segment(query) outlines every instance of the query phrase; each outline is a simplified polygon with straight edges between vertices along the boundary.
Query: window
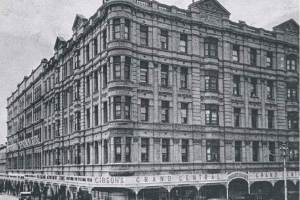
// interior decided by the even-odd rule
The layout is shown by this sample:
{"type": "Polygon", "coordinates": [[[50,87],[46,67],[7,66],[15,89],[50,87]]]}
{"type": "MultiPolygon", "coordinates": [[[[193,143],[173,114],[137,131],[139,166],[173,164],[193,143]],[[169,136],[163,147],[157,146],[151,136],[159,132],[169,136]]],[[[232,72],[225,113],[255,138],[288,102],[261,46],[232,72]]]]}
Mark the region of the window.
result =
{"type": "Polygon", "coordinates": [[[73,67],[73,58],[71,58],[68,62],[69,69],[70,73],[70,75],[73,75],[74,72],[73,67]]]}
{"type": "Polygon", "coordinates": [[[181,67],[180,74],[180,88],[183,89],[187,89],[188,85],[188,69],[184,67],[181,67]]]}
{"type": "Polygon", "coordinates": [[[183,124],[187,124],[188,122],[188,103],[181,103],[181,123],[183,124]]]}
{"type": "Polygon", "coordinates": [[[298,118],[299,120],[298,113],[296,112],[288,112],[287,115],[288,125],[288,129],[290,129],[297,130],[298,128],[298,118]]]}
{"type": "Polygon", "coordinates": [[[295,83],[288,83],[287,86],[287,99],[290,101],[297,101],[298,99],[298,95],[297,93],[298,89],[297,85],[299,84],[295,83]]]}
{"type": "Polygon", "coordinates": [[[94,56],[98,54],[98,40],[99,39],[95,38],[93,40],[93,45],[94,49],[93,47],[94,51],[94,56]]]}
{"type": "Polygon", "coordinates": [[[268,125],[268,129],[273,129],[274,127],[274,111],[272,110],[268,110],[267,113],[268,116],[267,117],[268,123],[267,121],[268,125]]]}
{"type": "Polygon", "coordinates": [[[125,19],[124,35],[125,39],[124,37],[125,40],[130,40],[130,21],[127,19],[125,19]]]}
{"type": "Polygon", "coordinates": [[[147,99],[141,99],[141,108],[140,113],[141,121],[148,121],[149,119],[149,100],[147,99]]]}
{"type": "Polygon", "coordinates": [[[149,162],[149,138],[141,138],[141,162],[149,162]]]}
{"type": "Polygon", "coordinates": [[[253,141],[252,146],[252,156],[254,162],[259,161],[259,142],[257,141],[253,141]]]}
{"type": "Polygon", "coordinates": [[[286,59],[287,71],[296,71],[297,65],[297,57],[294,55],[288,55],[286,59]]]}
{"type": "Polygon", "coordinates": [[[121,57],[119,56],[114,56],[113,59],[113,72],[114,72],[113,74],[114,80],[120,80],[121,78],[121,57]]]}
{"type": "Polygon", "coordinates": [[[189,140],[187,139],[182,139],[181,150],[181,154],[182,162],[188,162],[189,146],[189,140]]]}
{"type": "Polygon", "coordinates": [[[140,25],[140,41],[141,45],[148,46],[148,27],[145,25],[140,25]]]}
{"type": "Polygon", "coordinates": [[[76,80],[75,83],[75,100],[80,100],[80,80],[76,80]]]}
{"type": "Polygon", "coordinates": [[[115,96],[114,99],[114,119],[121,119],[121,97],[119,96],[115,96]]]}
{"type": "Polygon", "coordinates": [[[215,38],[206,38],[205,41],[205,56],[216,58],[218,57],[218,40],[215,38]]]}
{"type": "Polygon", "coordinates": [[[126,137],[125,152],[125,158],[126,162],[131,162],[131,144],[132,138],[130,137],[126,137]]]}
{"type": "Polygon", "coordinates": [[[269,161],[275,161],[275,142],[269,142],[269,161]]]}
{"type": "Polygon", "coordinates": [[[237,62],[239,62],[239,46],[237,45],[233,45],[232,48],[232,61],[237,62]]]}
{"type": "Polygon", "coordinates": [[[180,34],[180,39],[179,48],[180,52],[185,53],[187,53],[187,35],[185,34],[180,34]]]}
{"type": "Polygon", "coordinates": [[[170,122],[169,121],[169,101],[162,101],[161,106],[161,122],[166,123],[170,122]]]}
{"type": "Polygon", "coordinates": [[[205,91],[212,92],[218,92],[218,72],[210,71],[206,71],[205,74],[205,91]]]}
{"type": "Polygon", "coordinates": [[[67,108],[68,102],[68,95],[67,91],[63,91],[62,94],[62,107],[63,109],[67,108]]]}
{"type": "Polygon", "coordinates": [[[68,92],[69,106],[73,105],[73,86],[71,86],[70,88],[69,86],[68,92]]]}
{"type": "Polygon", "coordinates": [[[94,71],[93,76],[94,74],[94,90],[95,94],[97,91],[98,93],[99,87],[98,85],[99,85],[98,81],[99,83],[98,78],[98,71],[94,71]]]}
{"type": "MultiPolygon", "coordinates": [[[[75,53],[75,68],[79,68],[80,66],[80,50],[77,50],[75,53]]],[[[49,79],[50,81],[51,83],[51,79],[49,79]]]]}
{"type": "Polygon", "coordinates": [[[162,139],[162,162],[169,162],[170,160],[170,139],[162,139]]]}
{"type": "Polygon", "coordinates": [[[146,61],[141,61],[140,64],[140,82],[142,83],[146,83],[144,84],[148,83],[148,62],[146,61]]]}
{"type": "Polygon", "coordinates": [[[266,57],[266,67],[268,68],[272,68],[273,63],[272,62],[273,57],[272,52],[267,52],[266,57]]]}
{"type": "Polygon", "coordinates": [[[104,148],[103,146],[104,150],[104,163],[107,164],[108,162],[108,142],[106,138],[104,141],[104,146],[103,144],[104,148]]]}
{"type": "Polygon", "coordinates": [[[124,113],[125,119],[130,119],[131,104],[131,97],[126,96],[125,99],[125,112],[124,113]]]}
{"type": "Polygon", "coordinates": [[[94,122],[95,126],[98,126],[99,124],[99,119],[98,114],[99,112],[98,105],[95,105],[94,108],[94,122]]]}
{"type": "Polygon", "coordinates": [[[257,53],[256,49],[251,48],[250,51],[250,65],[255,66],[257,65],[257,53]]]}
{"type": "Polygon", "coordinates": [[[131,58],[126,56],[125,59],[124,74],[124,79],[126,80],[130,80],[131,79],[130,76],[130,72],[131,62],[131,58]]]}
{"type": "Polygon", "coordinates": [[[113,39],[120,39],[121,37],[121,26],[120,19],[114,19],[113,22],[113,39]]]}
{"type": "Polygon", "coordinates": [[[34,121],[39,121],[41,118],[41,106],[36,106],[38,107],[34,108],[34,121]]]}
{"type": "Polygon", "coordinates": [[[86,61],[87,63],[90,59],[90,53],[89,49],[90,47],[88,43],[85,48],[86,57],[86,61]]]}
{"type": "Polygon", "coordinates": [[[63,66],[63,78],[64,80],[67,76],[67,71],[68,73],[67,66],[67,65],[66,62],[63,66]]]}
{"type": "Polygon", "coordinates": [[[89,74],[86,78],[86,96],[89,97],[90,95],[90,76],[89,74]]]}
{"type": "Polygon", "coordinates": [[[168,31],[166,30],[161,30],[160,42],[161,44],[161,49],[166,50],[168,49],[168,31]]]}
{"type": "Polygon", "coordinates": [[[251,78],[250,83],[250,96],[253,97],[257,97],[257,79],[255,78],[251,78]]]}
{"type": "Polygon", "coordinates": [[[219,110],[218,105],[210,104],[209,105],[205,105],[205,119],[206,125],[218,125],[219,123],[218,117],[219,119],[218,112],[219,110]]]}
{"type": "Polygon", "coordinates": [[[103,123],[107,123],[108,121],[108,113],[107,102],[103,102],[103,123]]]}
{"type": "Polygon", "coordinates": [[[55,125],[55,136],[58,137],[60,136],[60,120],[56,120],[55,125]]]}
{"type": "Polygon", "coordinates": [[[237,162],[241,162],[242,160],[242,142],[240,141],[235,141],[235,161],[237,162]]]}
{"type": "Polygon", "coordinates": [[[87,158],[87,164],[90,164],[90,143],[88,143],[86,144],[87,158]]]}
{"type": "Polygon", "coordinates": [[[81,121],[81,115],[80,111],[76,112],[75,113],[75,130],[77,131],[81,130],[81,123],[80,125],[81,121]]]}
{"type": "Polygon", "coordinates": [[[87,128],[90,128],[90,108],[86,109],[86,122],[87,128]]]}
{"type": "Polygon", "coordinates": [[[240,125],[241,113],[241,109],[239,108],[234,108],[234,127],[240,127],[241,123],[240,125]]]}
{"type": "Polygon", "coordinates": [[[69,132],[72,133],[73,133],[74,129],[74,120],[73,122],[74,118],[73,120],[73,115],[70,115],[69,122],[69,132]]]}
{"type": "Polygon", "coordinates": [[[107,64],[103,65],[102,69],[103,73],[103,88],[106,88],[107,86],[108,81],[107,74],[107,65],[105,65],[107,64]]]}
{"type": "Polygon", "coordinates": [[[267,83],[267,89],[266,87],[267,91],[267,99],[273,99],[273,95],[274,97],[273,92],[274,94],[273,85],[273,81],[268,80],[267,83]]]}
{"type": "Polygon", "coordinates": [[[58,93],[56,94],[55,95],[55,111],[60,111],[60,94],[58,93]]]}
{"type": "Polygon", "coordinates": [[[115,137],[114,140],[114,157],[115,157],[114,159],[115,163],[121,162],[122,155],[121,148],[122,150],[121,145],[122,147],[121,142],[121,137],[115,137]]]}
{"type": "Polygon", "coordinates": [[[39,99],[41,96],[41,85],[40,85],[36,87],[34,91],[34,99],[35,101],[39,99]]]}
{"type": "Polygon", "coordinates": [[[295,142],[293,143],[289,143],[288,147],[289,149],[289,161],[299,161],[299,143],[295,142]]]}
{"type": "Polygon", "coordinates": [[[168,65],[161,65],[161,86],[164,87],[168,87],[169,67],[168,65]]]}
{"type": "Polygon", "coordinates": [[[251,109],[251,127],[254,128],[258,128],[258,110],[256,109],[251,109]]]}
{"type": "Polygon", "coordinates": [[[218,140],[207,140],[206,143],[206,158],[207,162],[219,162],[220,160],[220,145],[218,140]]]}
{"type": "Polygon", "coordinates": [[[233,78],[233,95],[238,96],[240,96],[240,76],[236,75],[234,75],[233,78]]]}
{"type": "Polygon", "coordinates": [[[99,146],[97,141],[95,141],[94,146],[95,150],[94,148],[94,153],[95,155],[94,154],[95,160],[95,164],[98,164],[99,162],[99,146]]]}
{"type": "Polygon", "coordinates": [[[102,38],[103,42],[102,40],[103,46],[103,50],[106,50],[107,46],[107,31],[105,28],[102,32],[102,38]]]}

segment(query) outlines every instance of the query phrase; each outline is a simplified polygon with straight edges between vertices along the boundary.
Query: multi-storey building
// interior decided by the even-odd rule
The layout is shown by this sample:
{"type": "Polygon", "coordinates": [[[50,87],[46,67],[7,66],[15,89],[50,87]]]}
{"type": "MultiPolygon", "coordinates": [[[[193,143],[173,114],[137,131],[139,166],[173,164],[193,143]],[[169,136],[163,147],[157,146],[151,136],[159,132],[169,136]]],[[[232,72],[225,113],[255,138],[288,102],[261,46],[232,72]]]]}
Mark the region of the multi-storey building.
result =
{"type": "MultiPolygon", "coordinates": [[[[217,0],[202,0],[194,2],[186,10],[147,0],[106,0],[93,16],[89,18],[77,14],[72,28],[73,36],[68,40],[58,37],[55,44],[55,55],[48,60],[44,58],[38,67],[18,85],[17,89],[8,99],[8,154],[8,172],[31,175],[25,177],[51,184],[62,181],[53,193],[42,190],[44,195],[54,195],[66,190],[66,196],[73,198],[74,188],[86,187],[95,199],[177,199],[239,198],[249,193],[257,197],[282,199],[283,189],[282,158],[280,148],[281,143],[288,143],[287,170],[289,198],[298,198],[299,138],[299,100],[298,96],[299,72],[298,64],[299,44],[299,25],[292,19],[274,27],[272,31],[251,27],[241,20],[237,23],[230,20],[230,14],[217,0]]],[[[33,188],[46,188],[46,184],[34,184],[33,188]]]]}
{"type": "Polygon", "coordinates": [[[6,145],[2,144],[1,146],[0,144],[0,173],[6,173],[6,145]]]}

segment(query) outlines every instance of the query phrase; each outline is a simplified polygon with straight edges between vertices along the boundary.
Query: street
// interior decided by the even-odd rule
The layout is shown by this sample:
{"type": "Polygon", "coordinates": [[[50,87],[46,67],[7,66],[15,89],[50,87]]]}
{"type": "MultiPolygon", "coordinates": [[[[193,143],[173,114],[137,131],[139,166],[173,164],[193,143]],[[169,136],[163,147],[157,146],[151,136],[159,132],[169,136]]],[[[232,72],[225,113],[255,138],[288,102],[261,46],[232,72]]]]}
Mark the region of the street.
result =
{"type": "Polygon", "coordinates": [[[5,194],[0,194],[0,200],[16,200],[19,198],[5,194]]]}

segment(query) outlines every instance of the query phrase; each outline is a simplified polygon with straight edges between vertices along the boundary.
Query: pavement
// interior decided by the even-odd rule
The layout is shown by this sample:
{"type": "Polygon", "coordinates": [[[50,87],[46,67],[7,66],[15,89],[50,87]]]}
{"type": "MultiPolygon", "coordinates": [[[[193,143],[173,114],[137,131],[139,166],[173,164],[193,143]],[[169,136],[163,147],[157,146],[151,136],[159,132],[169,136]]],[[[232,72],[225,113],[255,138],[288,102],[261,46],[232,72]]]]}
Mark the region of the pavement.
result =
{"type": "Polygon", "coordinates": [[[18,198],[17,197],[5,194],[0,194],[0,200],[18,200],[18,198]]]}

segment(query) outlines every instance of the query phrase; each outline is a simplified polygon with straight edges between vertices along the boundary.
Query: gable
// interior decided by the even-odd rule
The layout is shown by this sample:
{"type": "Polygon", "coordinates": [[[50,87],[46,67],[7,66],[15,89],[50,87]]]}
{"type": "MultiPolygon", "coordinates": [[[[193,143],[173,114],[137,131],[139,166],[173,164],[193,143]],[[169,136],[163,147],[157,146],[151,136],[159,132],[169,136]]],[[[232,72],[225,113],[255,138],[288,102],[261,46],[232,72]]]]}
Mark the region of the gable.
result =
{"type": "Polygon", "coordinates": [[[297,22],[294,19],[290,19],[290,20],[284,22],[272,28],[275,30],[280,30],[285,32],[296,33],[298,34],[299,32],[299,26],[297,22]]]}
{"type": "Polygon", "coordinates": [[[78,29],[81,25],[87,21],[88,21],[87,18],[82,15],[76,14],[76,16],[73,23],[72,30],[74,31],[78,29]]]}
{"type": "Polygon", "coordinates": [[[64,46],[66,43],[65,39],[62,37],[58,36],[55,43],[54,49],[57,50],[64,46]]]}
{"type": "Polygon", "coordinates": [[[200,0],[191,4],[190,7],[197,7],[201,13],[205,12],[211,15],[215,15],[221,17],[229,18],[230,14],[230,12],[226,9],[216,0],[200,0]]]}

